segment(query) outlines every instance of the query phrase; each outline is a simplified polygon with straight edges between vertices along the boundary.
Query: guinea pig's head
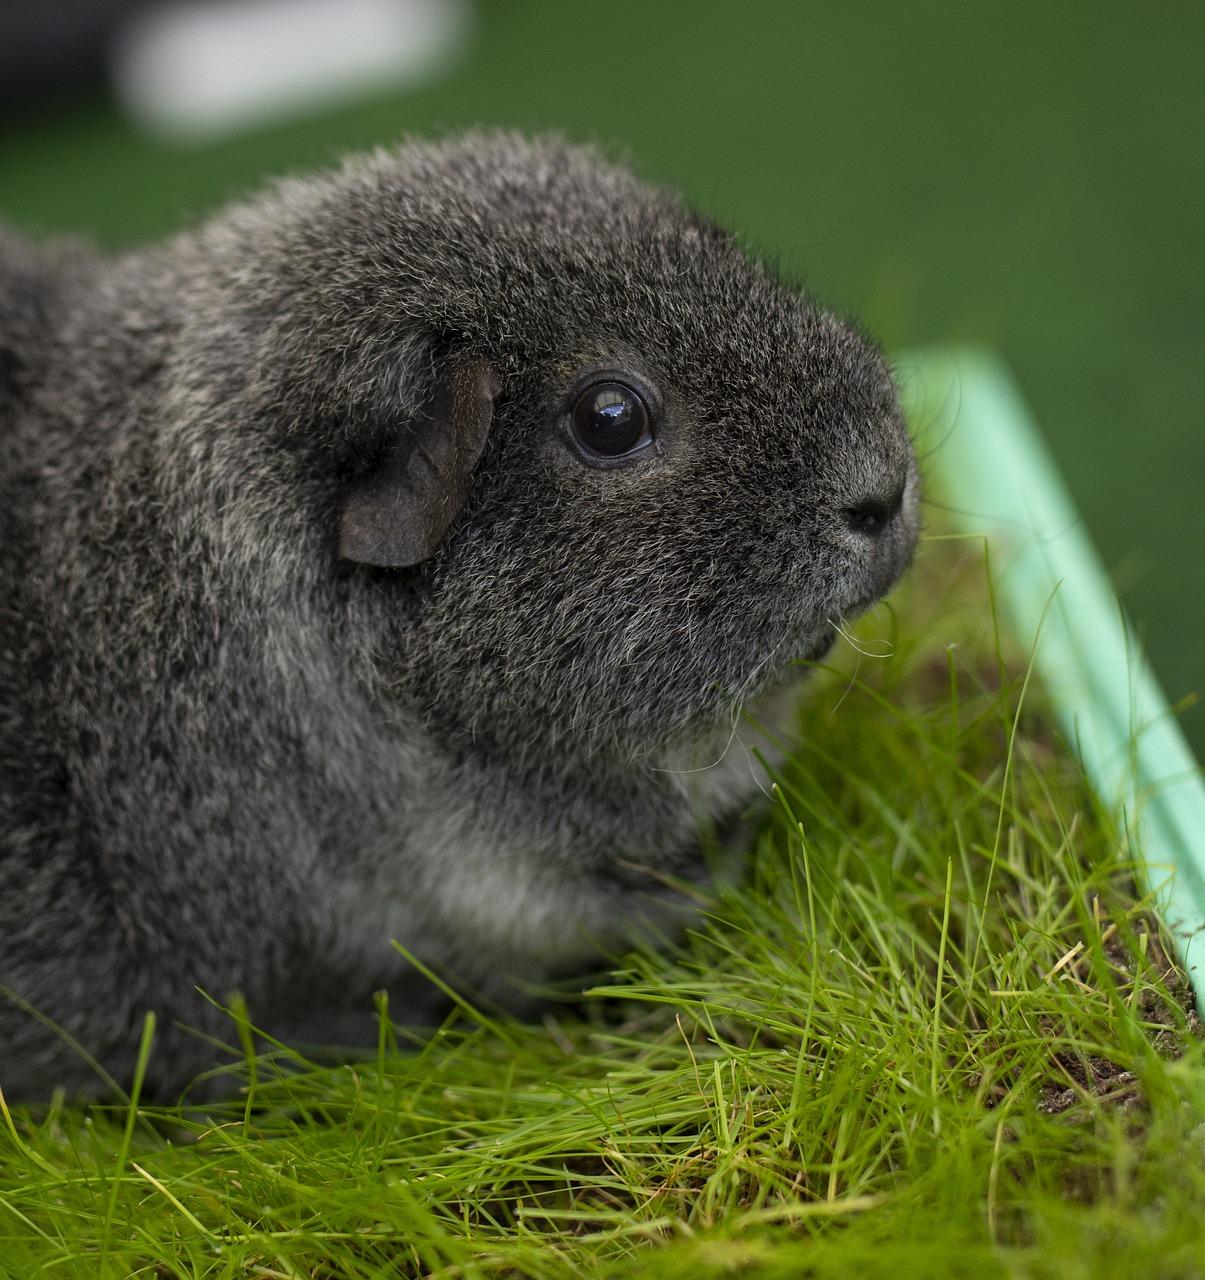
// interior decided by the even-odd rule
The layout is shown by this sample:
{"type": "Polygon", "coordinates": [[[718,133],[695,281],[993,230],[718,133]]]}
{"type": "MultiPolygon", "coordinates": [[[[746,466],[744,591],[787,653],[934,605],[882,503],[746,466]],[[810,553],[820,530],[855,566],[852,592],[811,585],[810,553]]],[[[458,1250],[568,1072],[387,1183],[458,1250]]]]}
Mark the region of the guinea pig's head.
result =
{"type": "Polygon", "coordinates": [[[730,235],[591,152],[554,141],[485,136],[378,156],[282,200],[291,229],[280,241],[274,271],[294,289],[269,358],[290,361],[291,404],[302,379],[318,416],[341,423],[330,435],[329,488],[318,514],[332,569],[381,622],[370,644],[384,687],[446,731],[511,746],[639,750],[730,721],[735,704],[781,680],[795,662],[824,654],[839,623],[883,596],[907,565],[917,536],[917,469],[882,355],[852,326],[822,310],[743,252],[730,235]]]}

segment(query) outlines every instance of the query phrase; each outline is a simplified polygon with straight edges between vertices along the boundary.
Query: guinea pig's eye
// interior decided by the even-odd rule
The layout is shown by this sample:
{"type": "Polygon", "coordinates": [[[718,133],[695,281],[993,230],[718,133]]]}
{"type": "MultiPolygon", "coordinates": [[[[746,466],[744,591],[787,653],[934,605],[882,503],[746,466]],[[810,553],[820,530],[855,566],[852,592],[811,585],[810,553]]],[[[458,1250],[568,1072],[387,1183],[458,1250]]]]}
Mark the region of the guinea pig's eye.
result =
{"type": "Polygon", "coordinates": [[[650,415],[644,399],[632,388],[618,381],[604,381],[593,384],[580,394],[572,411],[572,430],[575,440],[585,454],[608,459],[616,459],[633,452],[651,441],[650,415]]]}

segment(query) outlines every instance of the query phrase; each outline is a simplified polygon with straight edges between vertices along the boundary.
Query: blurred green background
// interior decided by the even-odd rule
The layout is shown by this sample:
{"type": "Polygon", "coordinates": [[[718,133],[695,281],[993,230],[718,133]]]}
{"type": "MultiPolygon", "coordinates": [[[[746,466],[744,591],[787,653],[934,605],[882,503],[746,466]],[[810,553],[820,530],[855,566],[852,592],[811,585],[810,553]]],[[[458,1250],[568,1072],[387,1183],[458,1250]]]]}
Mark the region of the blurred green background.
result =
{"type": "MultiPolygon", "coordinates": [[[[858,314],[889,348],[968,341],[996,347],[1017,373],[1173,702],[1200,688],[1205,672],[1205,429],[1205,6],[1198,4],[908,4],[559,3],[555,0],[512,0],[480,7],[469,54],[438,84],[206,145],[172,147],[138,135],[102,94],[7,117],[0,140],[0,218],[35,233],[83,232],[107,247],[136,242],[185,224],[270,175],[326,163],[350,148],[477,124],[548,128],[619,146],[645,175],[671,183],[780,261],[831,306],[858,314]]],[[[1205,711],[1192,707],[1183,719],[1200,759],[1205,753],[1205,711]]]]}

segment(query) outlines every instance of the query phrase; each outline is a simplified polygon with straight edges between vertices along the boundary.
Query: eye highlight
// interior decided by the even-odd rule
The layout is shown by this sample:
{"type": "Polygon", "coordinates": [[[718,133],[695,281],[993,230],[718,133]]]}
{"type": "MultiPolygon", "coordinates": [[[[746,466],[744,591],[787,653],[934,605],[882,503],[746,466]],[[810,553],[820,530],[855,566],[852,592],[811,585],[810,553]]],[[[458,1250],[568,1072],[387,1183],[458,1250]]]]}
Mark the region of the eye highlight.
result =
{"type": "Polygon", "coordinates": [[[574,440],[587,460],[595,459],[612,461],[621,460],[652,442],[651,416],[644,398],[628,384],[614,380],[605,380],[594,383],[581,392],[572,410],[571,427],[574,440]]]}

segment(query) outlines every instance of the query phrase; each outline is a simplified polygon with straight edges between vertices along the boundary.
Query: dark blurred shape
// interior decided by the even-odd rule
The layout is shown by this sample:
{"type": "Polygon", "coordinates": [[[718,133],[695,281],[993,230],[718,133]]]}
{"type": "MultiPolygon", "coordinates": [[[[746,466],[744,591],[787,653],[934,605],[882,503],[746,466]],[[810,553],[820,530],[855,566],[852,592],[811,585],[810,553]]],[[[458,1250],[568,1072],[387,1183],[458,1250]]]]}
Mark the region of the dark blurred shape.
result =
{"type": "Polygon", "coordinates": [[[110,92],[141,129],[172,142],[203,139],[330,110],[361,97],[414,89],[441,79],[464,55],[473,25],[473,0],[47,0],[0,0],[0,109],[34,112],[64,97],[110,92]]]}
{"type": "Polygon", "coordinates": [[[112,38],[132,13],[146,6],[147,0],[4,0],[0,7],[0,104],[6,107],[26,103],[38,104],[104,82],[112,38]]]}

